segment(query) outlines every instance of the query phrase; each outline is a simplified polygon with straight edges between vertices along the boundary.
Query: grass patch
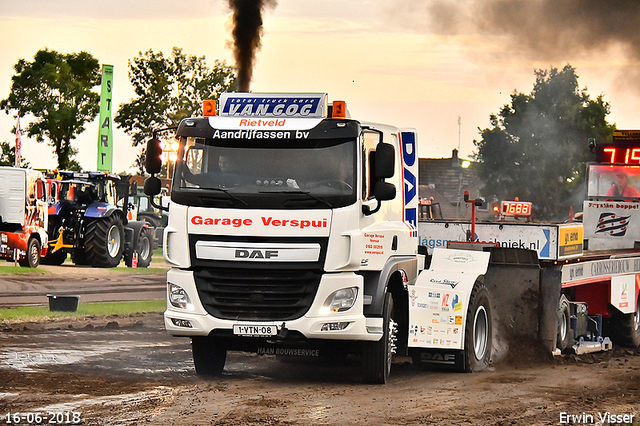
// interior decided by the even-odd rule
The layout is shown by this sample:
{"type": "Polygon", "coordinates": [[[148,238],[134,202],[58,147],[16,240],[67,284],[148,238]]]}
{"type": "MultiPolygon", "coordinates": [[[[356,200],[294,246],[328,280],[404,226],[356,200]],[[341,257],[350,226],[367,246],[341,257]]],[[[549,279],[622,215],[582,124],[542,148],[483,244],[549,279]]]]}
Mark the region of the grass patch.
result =
{"type": "Polygon", "coordinates": [[[52,319],[71,318],[81,318],[87,316],[98,316],[127,315],[139,313],[162,312],[166,309],[166,300],[155,300],[153,301],[117,302],[103,303],[80,303],[76,312],[51,312],[48,306],[29,306],[6,309],[0,309],[0,322],[35,322],[52,319]]]}
{"type": "Polygon", "coordinates": [[[47,273],[47,271],[43,269],[18,266],[0,266],[0,274],[17,274],[36,273],[42,275],[47,273]]]}

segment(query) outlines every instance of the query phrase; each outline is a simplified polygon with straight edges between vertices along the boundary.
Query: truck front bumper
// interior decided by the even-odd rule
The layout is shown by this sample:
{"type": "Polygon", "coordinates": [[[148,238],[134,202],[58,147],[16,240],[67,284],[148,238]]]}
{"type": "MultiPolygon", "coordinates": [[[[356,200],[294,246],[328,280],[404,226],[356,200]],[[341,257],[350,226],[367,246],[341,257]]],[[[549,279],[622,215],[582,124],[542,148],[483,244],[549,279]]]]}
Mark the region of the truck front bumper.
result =
{"type": "Polygon", "coordinates": [[[275,327],[279,330],[284,329],[291,332],[296,332],[309,339],[365,341],[378,341],[382,336],[383,318],[366,318],[363,313],[363,280],[361,276],[348,272],[323,275],[317,292],[310,308],[305,315],[297,319],[284,321],[255,321],[218,319],[209,314],[200,302],[192,271],[173,269],[167,273],[167,283],[181,287],[188,296],[190,303],[186,308],[180,308],[172,305],[167,294],[167,309],[164,314],[166,331],[175,336],[207,336],[211,334],[227,334],[232,338],[247,339],[252,337],[233,336],[234,325],[261,327],[275,327]],[[351,308],[343,312],[325,312],[322,308],[325,301],[334,291],[355,286],[358,290],[357,299],[351,308]]]}

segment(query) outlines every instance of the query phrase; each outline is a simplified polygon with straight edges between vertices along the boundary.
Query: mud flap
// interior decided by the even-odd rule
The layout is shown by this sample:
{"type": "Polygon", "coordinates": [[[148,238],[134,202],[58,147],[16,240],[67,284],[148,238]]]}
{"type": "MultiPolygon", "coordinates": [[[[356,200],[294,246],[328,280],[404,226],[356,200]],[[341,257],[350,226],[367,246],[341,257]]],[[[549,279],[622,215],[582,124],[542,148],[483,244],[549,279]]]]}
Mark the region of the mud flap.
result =
{"type": "MultiPolygon", "coordinates": [[[[543,349],[549,353],[552,353],[557,348],[558,344],[557,340],[558,334],[559,321],[558,310],[560,304],[561,290],[561,270],[553,270],[543,269],[540,273],[540,291],[542,304],[540,314],[540,323],[539,336],[543,349]]],[[[567,333],[572,334],[567,329],[567,333]]]]}
{"type": "Polygon", "coordinates": [[[541,271],[536,252],[532,250],[501,248],[496,248],[491,251],[491,261],[485,277],[485,283],[490,295],[494,322],[493,335],[492,362],[509,361],[525,361],[533,357],[537,357],[544,353],[550,353],[549,347],[555,344],[555,332],[557,328],[557,306],[559,294],[559,276],[547,273],[552,271],[541,271]],[[550,338],[552,330],[554,338],[550,338]],[[546,319],[541,322],[541,316],[546,319]]]}
{"type": "Polygon", "coordinates": [[[428,348],[415,348],[410,350],[411,357],[414,365],[427,366],[444,370],[465,371],[465,355],[463,350],[428,348]]]}

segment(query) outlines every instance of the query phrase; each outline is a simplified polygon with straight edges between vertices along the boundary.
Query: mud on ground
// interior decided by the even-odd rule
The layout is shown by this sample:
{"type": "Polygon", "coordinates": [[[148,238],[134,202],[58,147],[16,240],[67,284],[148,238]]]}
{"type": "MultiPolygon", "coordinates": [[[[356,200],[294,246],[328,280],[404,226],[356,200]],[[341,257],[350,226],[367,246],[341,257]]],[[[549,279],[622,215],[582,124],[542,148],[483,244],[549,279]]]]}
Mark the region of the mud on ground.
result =
{"type": "Polygon", "coordinates": [[[610,424],[599,420],[608,413],[630,419],[631,424],[640,424],[640,351],[618,348],[606,353],[539,359],[513,360],[483,373],[470,374],[430,370],[406,363],[395,363],[388,385],[363,385],[360,380],[358,364],[349,360],[339,364],[296,362],[284,362],[274,357],[233,352],[229,354],[223,377],[209,380],[196,377],[191,360],[189,338],[171,338],[164,330],[161,313],[120,317],[102,317],[0,326],[0,424],[6,424],[6,413],[80,413],[81,424],[92,425],[317,425],[422,425],[517,425],[610,424]]]}

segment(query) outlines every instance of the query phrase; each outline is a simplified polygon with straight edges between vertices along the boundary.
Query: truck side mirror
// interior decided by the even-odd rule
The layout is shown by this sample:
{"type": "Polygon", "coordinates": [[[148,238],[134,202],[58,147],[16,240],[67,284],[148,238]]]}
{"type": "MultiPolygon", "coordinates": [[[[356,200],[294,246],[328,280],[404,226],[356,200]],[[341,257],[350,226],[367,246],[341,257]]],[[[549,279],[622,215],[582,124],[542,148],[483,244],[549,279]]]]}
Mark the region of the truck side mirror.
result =
{"type": "Polygon", "coordinates": [[[162,184],[160,179],[154,176],[152,176],[145,179],[144,184],[144,193],[148,196],[149,204],[155,208],[164,211],[169,211],[169,208],[167,206],[163,206],[161,201],[159,205],[154,201],[154,197],[160,193],[162,184]]]}
{"type": "Polygon", "coordinates": [[[368,205],[364,204],[362,206],[362,213],[367,216],[375,213],[379,211],[381,207],[381,202],[391,200],[395,198],[396,194],[396,188],[393,184],[382,181],[379,181],[375,183],[374,193],[377,203],[376,207],[372,210],[368,205]]]}
{"type": "Polygon", "coordinates": [[[161,190],[161,183],[160,179],[154,176],[152,176],[145,179],[144,184],[144,193],[149,196],[154,196],[159,194],[161,190]]]}
{"type": "MultiPolygon", "coordinates": [[[[153,175],[161,171],[162,163],[162,150],[161,141],[157,138],[154,137],[147,142],[145,161],[145,169],[149,174],[153,175]]],[[[146,182],[145,187],[146,189],[146,182]]]]}
{"type": "Polygon", "coordinates": [[[394,199],[396,195],[396,188],[393,184],[385,182],[380,181],[376,183],[374,190],[374,194],[377,200],[386,201],[394,199]]]}
{"type": "Polygon", "coordinates": [[[376,145],[375,168],[375,174],[378,179],[384,179],[393,177],[395,167],[395,150],[393,145],[381,142],[376,145]]]}

